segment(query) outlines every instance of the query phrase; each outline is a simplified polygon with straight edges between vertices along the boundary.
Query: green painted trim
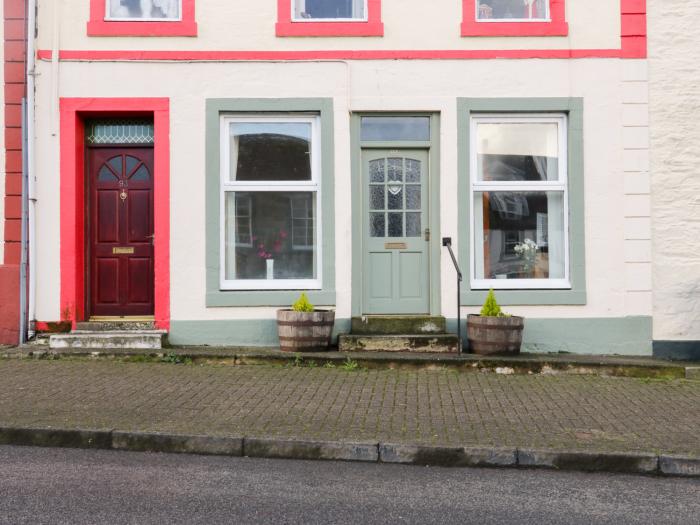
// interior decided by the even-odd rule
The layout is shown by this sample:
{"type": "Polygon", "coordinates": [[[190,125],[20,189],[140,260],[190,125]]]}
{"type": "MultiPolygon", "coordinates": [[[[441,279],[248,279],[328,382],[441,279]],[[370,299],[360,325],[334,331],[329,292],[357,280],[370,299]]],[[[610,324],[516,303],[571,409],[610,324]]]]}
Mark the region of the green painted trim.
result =
{"type": "Polygon", "coordinates": [[[298,298],[299,290],[260,291],[252,290],[219,290],[220,232],[220,115],[224,113],[295,113],[310,112],[320,114],[321,126],[322,170],[321,179],[321,207],[323,259],[322,290],[308,292],[309,300],[318,304],[335,305],[335,217],[334,162],[334,135],[333,98],[255,99],[206,99],[206,106],[206,307],[242,306],[286,306],[298,298]]]}
{"type": "MultiPolygon", "coordinates": [[[[216,346],[279,347],[276,319],[255,319],[249,320],[233,319],[231,320],[171,321],[168,337],[170,344],[188,346],[201,346],[205,345],[216,346]]],[[[348,333],[350,329],[350,319],[336,319],[334,329],[333,342],[337,343],[337,334],[342,333],[348,333]]]]}
{"type": "MultiPolygon", "coordinates": [[[[630,317],[596,318],[525,318],[522,351],[536,353],[565,353],[596,355],[622,355],[647,356],[652,355],[652,316],[632,316],[630,317]]],[[[456,319],[448,319],[447,324],[448,331],[456,332],[456,319]]]]}
{"type": "Polygon", "coordinates": [[[429,252],[430,256],[430,315],[441,315],[440,241],[440,114],[415,112],[403,113],[393,113],[361,112],[352,114],[350,123],[351,143],[351,199],[352,227],[352,263],[351,282],[352,302],[351,311],[353,316],[362,316],[363,292],[363,236],[362,227],[363,211],[362,160],[361,155],[363,149],[428,149],[429,163],[429,189],[430,193],[429,208],[429,221],[431,236],[429,252]],[[404,141],[384,142],[364,142],[360,140],[360,120],[362,116],[373,115],[392,116],[409,114],[413,116],[430,116],[431,140],[427,142],[404,141]]]}
{"type": "Polygon", "coordinates": [[[568,174],[570,273],[572,288],[568,290],[497,290],[498,301],[504,305],[552,305],[556,304],[577,305],[586,304],[584,178],[583,135],[583,99],[579,98],[459,98],[457,102],[458,116],[458,209],[459,255],[465,278],[462,284],[462,306],[480,305],[487,294],[480,290],[472,290],[470,286],[470,264],[469,221],[471,204],[469,197],[470,115],[474,113],[528,113],[563,112],[568,114],[568,174]]]}

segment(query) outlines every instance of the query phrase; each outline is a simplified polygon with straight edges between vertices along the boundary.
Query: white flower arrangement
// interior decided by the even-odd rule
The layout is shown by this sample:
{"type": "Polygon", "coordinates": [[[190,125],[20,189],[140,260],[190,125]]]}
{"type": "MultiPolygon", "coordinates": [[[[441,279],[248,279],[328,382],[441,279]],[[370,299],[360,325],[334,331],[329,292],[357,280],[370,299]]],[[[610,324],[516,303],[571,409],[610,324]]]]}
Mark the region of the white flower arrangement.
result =
{"type": "Polygon", "coordinates": [[[523,242],[515,245],[514,251],[523,261],[524,272],[531,272],[536,263],[537,254],[539,247],[532,239],[526,238],[523,242]]]}

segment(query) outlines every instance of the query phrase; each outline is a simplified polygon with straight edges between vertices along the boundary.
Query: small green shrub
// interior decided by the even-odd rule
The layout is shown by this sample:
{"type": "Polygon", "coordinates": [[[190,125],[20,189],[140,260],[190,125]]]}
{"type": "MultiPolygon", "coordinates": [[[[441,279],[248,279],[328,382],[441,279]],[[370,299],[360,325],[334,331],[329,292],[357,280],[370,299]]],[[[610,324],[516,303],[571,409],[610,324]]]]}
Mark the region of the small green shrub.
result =
{"type": "Polygon", "coordinates": [[[292,310],[296,312],[314,312],[314,306],[309,302],[308,298],[304,292],[302,292],[299,298],[292,306],[292,310]]]}
{"type": "Polygon", "coordinates": [[[344,371],[351,372],[355,371],[359,369],[359,365],[357,362],[353,360],[348,357],[344,363],[343,362],[342,368],[344,371]]]}
{"type": "Polygon", "coordinates": [[[502,312],[501,308],[497,302],[493,289],[490,289],[488,295],[484,304],[481,310],[480,315],[484,317],[507,317],[507,315],[502,312]]]}

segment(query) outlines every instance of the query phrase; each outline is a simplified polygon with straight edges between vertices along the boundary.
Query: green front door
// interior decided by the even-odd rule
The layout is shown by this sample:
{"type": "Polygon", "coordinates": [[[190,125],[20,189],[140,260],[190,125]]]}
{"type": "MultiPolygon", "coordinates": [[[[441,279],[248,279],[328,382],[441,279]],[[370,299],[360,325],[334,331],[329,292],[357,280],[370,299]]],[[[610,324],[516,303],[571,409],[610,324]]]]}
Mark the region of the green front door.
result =
{"type": "Polygon", "coordinates": [[[429,286],[430,264],[429,256],[428,165],[428,152],[424,150],[381,150],[367,149],[362,152],[363,186],[363,314],[426,314],[430,312],[429,298],[430,294],[429,286]]]}

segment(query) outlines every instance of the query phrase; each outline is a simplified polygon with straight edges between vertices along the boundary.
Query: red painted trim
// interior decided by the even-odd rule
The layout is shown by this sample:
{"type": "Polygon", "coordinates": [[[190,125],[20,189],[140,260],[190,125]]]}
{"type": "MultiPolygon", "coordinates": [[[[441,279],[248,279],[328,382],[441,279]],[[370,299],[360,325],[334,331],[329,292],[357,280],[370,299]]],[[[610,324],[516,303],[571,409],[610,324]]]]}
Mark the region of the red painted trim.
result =
{"type": "Polygon", "coordinates": [[[647,58],[647,27],[646,0],[621,0],[621,53],[623,58],[647,58]]]}
{"type": "MultiPolygon", "coordinates": [[[[58,57],[63,61],[107,61],[120,60],[139,61],[150,60],[173,61],[215,61],[306,60],[453,60],[480,59],[525,59],[532,58],[555,59],[590,58],[620,58],[621,49],[554,49],[528,50],[512,49],[508,50],[377,50],[355,51],[348,50],[330,51],[130,51],[108,50],[61,50],[58,57]]],[[[39,50],[38,55],[41,60],[51,60],[52,50],[39,50]]]]}
{"type": "Polygon", "coordinates": [[[461,36],[568,36],[568,27],[565,14],[565,0],[550,0],[550,22],[479,22],[476,18],[476,0],[462,0],[463,6],[463,20],[461,26],[461,36]]]}
{"type": "Polygon", "coordinates": [[[197,24],[195,20],[195,0],[182,0],[182,21],[164,22],[106,21],[106,0],[90,0],[90,19],[87,25],[87,36],[139,36],[160,37],[183,36],[197,36],[197,24]]]}
{"type": "Polygon", "coordinates": [[[85,289],[84,198],[84,118],[94,116],[153,114],[155,134],[154,156],[155,172],[154,213],[155,321],[158,328],[168,329],[170,321],[170,182],[169,98],[60,98],[60,218],[60,300],[61,312],[70,311],[74,321],[85,320],[85,289]]]}
{"type": "Polygon", "coordinates": [[[326,22],[322,21],[300,22],[292,20],[292,0],[277,0],[278,8],[278,20],[276,26],[276,36],[281,37],[309,37],[370,36],[383,36],[384,28],[381,19],[381,0],[368,0],[368,21],[354,22],[326,22]]]}

